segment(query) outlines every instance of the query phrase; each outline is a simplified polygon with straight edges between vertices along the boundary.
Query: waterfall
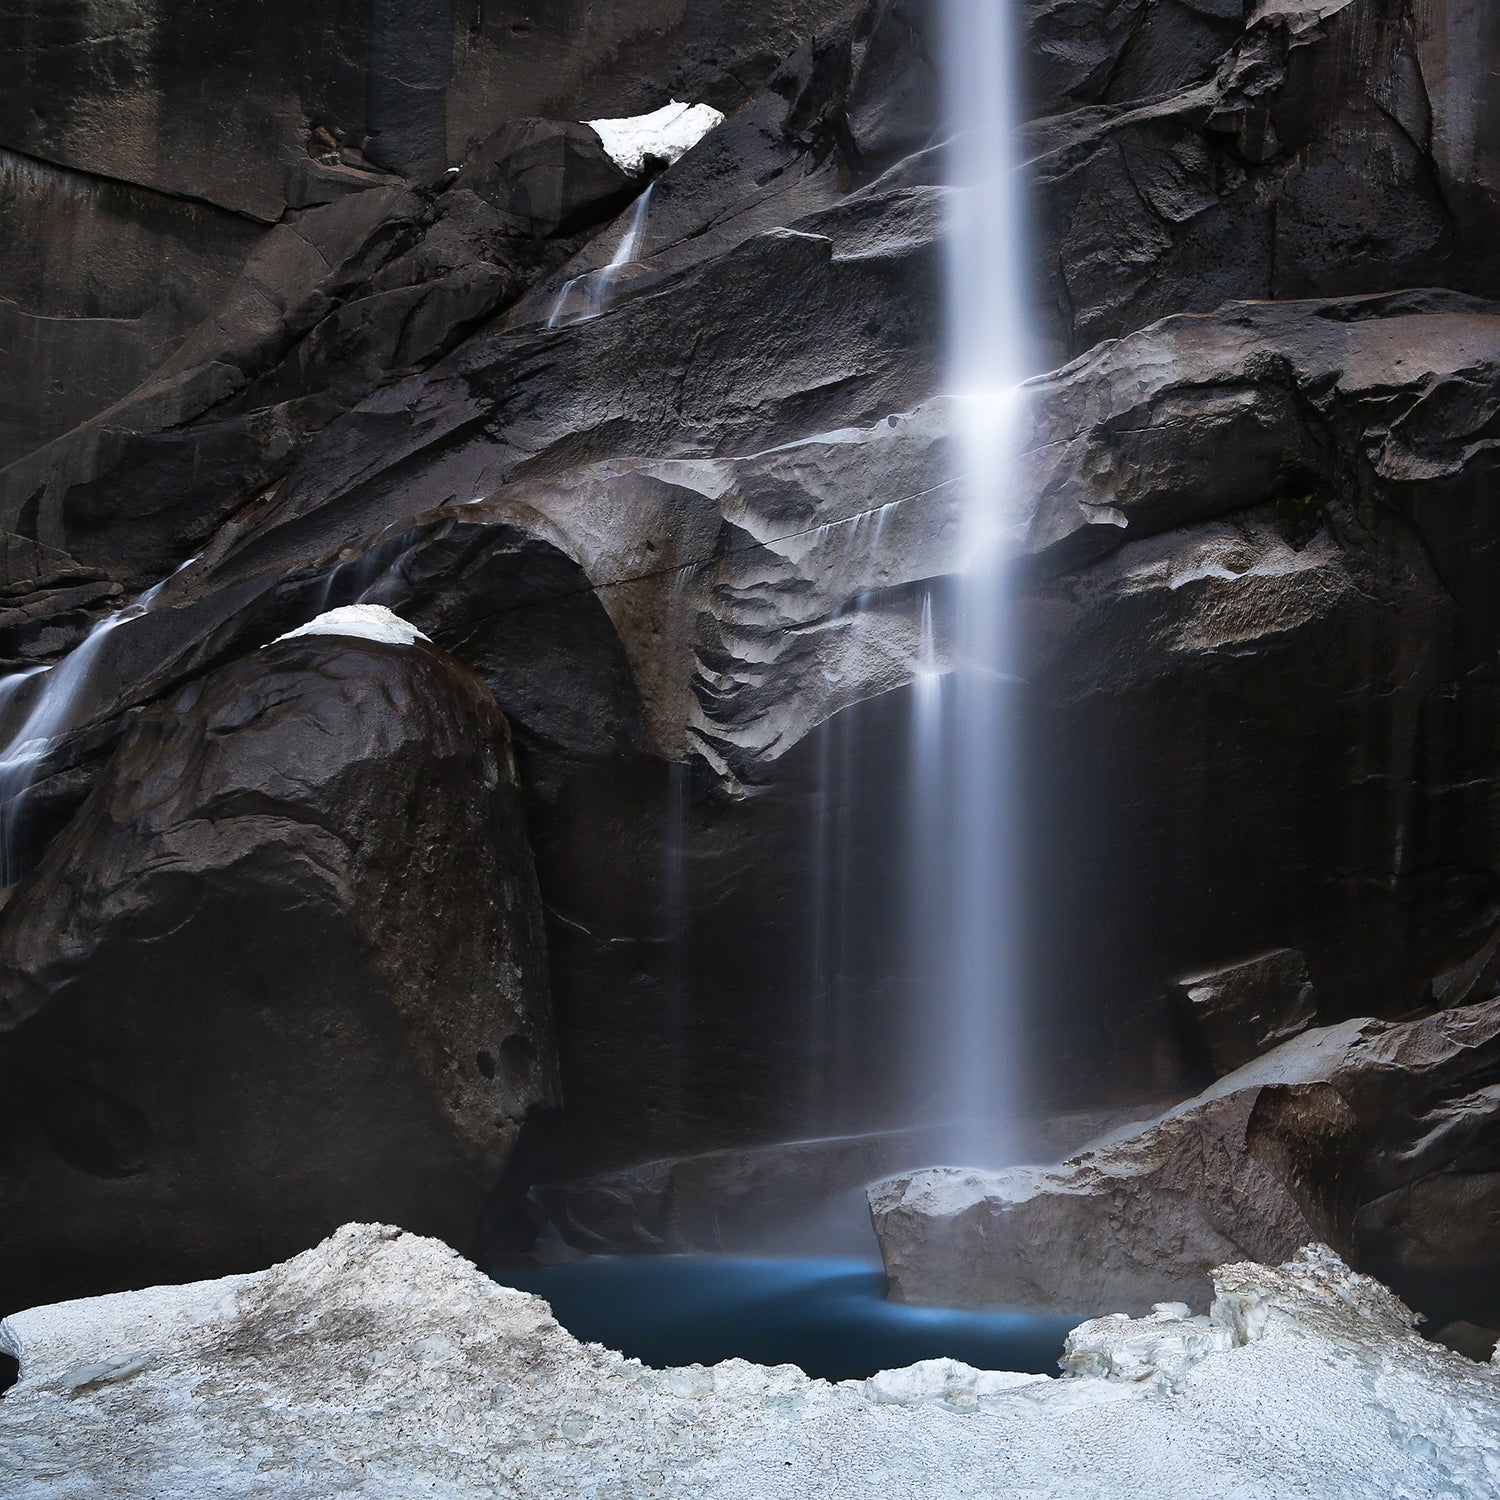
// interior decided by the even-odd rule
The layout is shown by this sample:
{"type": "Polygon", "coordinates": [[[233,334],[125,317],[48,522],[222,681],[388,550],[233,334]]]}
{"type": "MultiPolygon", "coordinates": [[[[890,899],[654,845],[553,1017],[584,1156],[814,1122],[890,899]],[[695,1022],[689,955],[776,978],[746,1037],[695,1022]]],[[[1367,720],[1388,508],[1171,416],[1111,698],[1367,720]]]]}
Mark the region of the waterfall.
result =
{"type": "MultiPolygon", "coordinates": [[[[33,677],[43,678],[19,727],[0,751],[0,887],[8,886],[25,873],[20,847],[21,819],[26,797],[44,762],[60,738],[75,727],[76,712],[105,639],[120,626],[147,613],[170,579],[164,579],[143,592],[137,599],[99,620],[84,638],[65,658],[48,668],[31,668],[0,680],[0,710],[33,677]]],[[[192,557],[172,574],[180,573],[198,559],[192,557]]]]}
{"type": "Polygon", "coordinates": [[[622,269],[639,259],[654,181],[636,199],[622,237],[609,262],[604,267],[567,280],[560,289],[546,324],[549,329],[599,316],[606,308],[611,290],[622,269]],[[581,310],[569,313],[569,304],[580,299],[584,305],[581,310]]]}
{"type": "Polygon", "coordinates": [[[1016,120],[1010,6],[995,0],[944,0],[944,73],[949,134],[950,222],[948,228],[947,381],[959,431],[963,549],[955,626],[955,671],[941,687],[923,670],[916,685],[915,798],[922,811],[911,867],[922,887],[912,905],[921,926],[916,967],[932,990],[924,1002],[929,1090],[943,1118],[958,1130],[954,1148],[978,1165],[1004,1157],[1007,1120],[1014,1115],[1021,1076],[1016,1053],[1018,1024],[1016,731],[1006,685],[1012,674],[1006,552],[1017,389],[1026,367],[1021,261],[1023,230],[1011,133],[1016,120]]]}

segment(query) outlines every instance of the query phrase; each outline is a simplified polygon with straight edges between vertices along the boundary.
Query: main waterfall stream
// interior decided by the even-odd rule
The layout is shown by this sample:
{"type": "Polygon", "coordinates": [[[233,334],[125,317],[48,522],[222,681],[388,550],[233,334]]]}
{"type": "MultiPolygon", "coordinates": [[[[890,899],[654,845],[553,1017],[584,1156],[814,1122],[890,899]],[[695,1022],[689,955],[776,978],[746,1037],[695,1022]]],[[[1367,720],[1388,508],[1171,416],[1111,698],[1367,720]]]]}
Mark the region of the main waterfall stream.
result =
{"type": "MultiPolygon", "coordinates": [[[[927,1148],[963,1165],[1002,1166],[1022,1148],[1015,1124],[1021,1111],[1018,801],[1012,629],[1006,613],[1017,394],[1029,366],[1020,267],[1024,231],[1013,142],[1015,110],[1010,7],[995,0],[944,0],[949,208],[947,236],[947,395],[955,424],[962,546],[955,593],[923,600],[908,742],[891,748],[908,759],[901,892],[914,1013],[904,1035],[920,1040],[892,1062],[889,1094],[913,1111],[927,1148]]],[[[826,1203],[820,1232],[848,1254],[808,1256],[797,1227],[767,1225],[763,1243],[773,1254],[598,1256],[538,1269],[498,1271],[500,1279],[547,1296],[571,1331],[656,1364],[710,1363],[730,1356],[799,1364],[811,1374],[840,1380],[933,1357],[958,1358],[982,1367],[1052,1373],[1072,1316],[916,1307],[888,1302],[860,1191],[826,1203]]],[[[851,846],[858,786],[851,748],[868,723],[850,712],[822,727],[813,838],[809,1126],[817,1133],[850,1126],[846,1110],[851,1028],[865,1023],[850,945],[861,940],[850,908],[859,873],[851,846]]],[[[675,782],[670,886],[676,919],[682,921],[680,858],[683,784],[675,782]]],[[[889,505],[849,525],[846,549],[878,548],[889,505]]],[[[641,208],[623,237],[615,263],[633,253],[641,208]]]]}
{"type": "Polygon", "coordinates": [[[1019,269],[1023,231],[1012,142],[1015,110],[1010,7],[991,0],[945,0],[944,73],[948,87],[950,219],[946,241],[948,382],[958,424],[963,554],[958,589],[954,671],[946,678],[920,673],[914,695],[912,859],[915,967],[932,989],[922,1001],[932,1045],[924,1062],[943,1123],[954,1129],[954,1150],[972,1165],[996,1165],[1006,1157],[1006,1124],[1016,1114],[1021,1074],[1016,1053],[1017,923],[1016,736],[1005,687],[1012,676],[1006,551],[1017,389],[1025,373],[1025,321],[1019,269]]]}

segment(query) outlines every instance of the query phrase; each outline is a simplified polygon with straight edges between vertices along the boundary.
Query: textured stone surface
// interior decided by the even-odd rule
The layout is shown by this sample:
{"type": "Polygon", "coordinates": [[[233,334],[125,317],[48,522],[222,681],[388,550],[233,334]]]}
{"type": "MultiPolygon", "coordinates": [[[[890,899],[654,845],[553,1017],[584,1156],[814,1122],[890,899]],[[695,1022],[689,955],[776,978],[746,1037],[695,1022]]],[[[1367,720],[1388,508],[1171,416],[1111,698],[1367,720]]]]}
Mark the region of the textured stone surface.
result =
{"type": "Polygon", "coordinates": [[[541,237],[570,232],[608,219],[633,197],[639,186],[606,152],[597,134],[584,123],[525,119],[508,122],[469,153],[453,186],[471,191],[523,224],[528,232],[541,237]]]}
{"type": "Polygon", "coordinates": [[[184,1274],[251,1266],[363,1207],[468,1244],[528,1110],[552,1102],[556,1086],[540,912],[505,725],[487,690],[463,668],[432,648],[318,635],[283,641],[193,683],[136,719],[86,802],[0,915],[0,1192],[25,1235],[8,1235],[0,1257],[0,1296],[10,1308],[60,1288],[112,1288],[177,1267],[184,1274]],[[487,895],[478,911],[467,897],[477,883],[487,895]]]}
{"type": "Polygon", "coordinates": [[[571,1338],[536,1297],[495,1286],[437,1242],[352,1224],[315,1249],[261,1274],[39,1308],[5,1321],[0,1343],[21,1353],[22,1379],[0,1402],[0,1473],[13,1500],[123,1500],[139,1496],[324,1497],[350,1487],[380,1500],[430,1495],[519,1497],[607,1489],[623,1495],[766,1497],[979,1495],[1213,1499],[1308,1492],[1327,1500],[1490,1494],[1500,1482],[1500,1373],[1418,1338],[1404,1305],[1315,1246],[1279,1270],[1241,1263],[1218,1271],[1212,1316],[1191,1319],[1169,1306],[1144,1319],[1104,1318],[1069,1335],[1062,1379],[979,1371],[942,1359],[836,1386],[739,1361],[659,1371],[571,1338]]]}
{"type": "MultiPolygon", "coordinates": [[[[568,1097],[560,1170],[591,1175],[649,1160],[940,1119],[940,1096],[898,1097],[889,1080],[919,1040],[924,978],[905,959],[901,846],[913,666],[949,664],[956,532],[941,371],[942,168],[930,17],[908,0],[869,0],[835,23],[820,5],[589,7],[587,27],[487,4],[448,50],[429,11],[370,18],[371,35],[454,70],[398,107],[360,19],[330,55],[324,11],[299,15],[244,91],[297,129],[258,130],[247,157],[234,120],[205,129],[191,107],[234,50],[199,49],[197,71],[157,67],[151,8],[87,45],[96,9],[26,6],[28,45],[56,55],[4,108],[59,173],[110,143],[102,99],[187,101],[122,127],[117,170],[129,174],[169,124],[186,142],[168,165],[300,205],[265,234],[220,308],[136,392],[0,472],[0,525],[39,548],[38,577],[8,579],[0,648],[14,664],[53,659],[124,598],[205,554],[102,648],[76,732],[53,748],[33,797],[32,856],[68,824],[135,713],[322,611],[361,597],[398,607],[481,674],[513,724],[546,907],[568,1097]],[[627,223],[542,244],[494,206],[365,141],[371,109],[431,145],[436,91],[446,100],[444,166],[520,115],[613,116],[703,94],[729,118],[654,183],[637,253],[586,319],[545,327],[568,281],[597,289],[627,223]],[[25,101],[49,86],[71,109],[33,119],[25,101]],[[320,95],[326,63],[346,92],[320,95]]],[[[1194,4],[1039,0],[1024,7],[1038,365],[1079,357],[1031,386],[1022,526],[1029,931],[1024,1047],[1037,1110],[1160,1099],[1202,1086],[1199,1042],[1173,1010],[1172,982],[1271,949],[1303,952],[1325,1021],[1482,1001],[1500,984],[1494,487],[1497,371],[1489,13],[1457,3],[1194,4]]],[[[1426,1190],[1393,1183],[1385,1212],[1415,1236],[1426,1190]]],[[[203,239],[182,253],[206,288],[230,261],[203,239]]],[[[207,10],[180,20],[174,48],[241,17],[207,10]]],[[[1492,1202],[1494,1165],[1475,1155],[1470,1202],[1492,1202]]],[[[235,242],[250,202],[203,213],[235,242]]]]}
{"type": "Polygon", "coordinates": [[[1302,953],[1284,948],[1208,972],[1180,979],[1177,989],[1217,1074],[1232,1072],[1276,1044],[1310,1027],[1316,1019],[1316,998],[1302,953]]]}
{"type": "Polygon", "coordinates": [[[1057,1168],[1019,1168],[993,1174],[938,1167],[873,1186],[869,1201],[894,1297],[933,1305],[1048,1307],[1145,1313],[1157,1302],[1182,1301],[1201,1309],[1209,1300],[1211,1268],[1230,1255],[1278,1259],[1312,1238],[1347,1242],[1353,1206],[1350,1179],[1359,1157],[1359,1126],[1349,1107],[1329,1084],[1249,1088],[1176,1112],[1146,1130],[1079,1153],[1057,1168]]]}
{"type": "Polygon", "coordinates": [[[1290,1242],[1314,1232],[1381,1264],[1482,1263],[1493,1236],[1493,1196],[1475,1195],[1475,1165],[1488,1164],[1492,1180],[1500,1133],[1489,1081],[1500,1058],[1500,1000],[1405,1023],[1349,1022],[1294,1038],[1156,1119],[1116,1130],[1056,1168],[1023,1167],[994,1174],[942,1167],[890,1179],[870,1189],[871,1210],[894,1294],[905,1300],[943,1304],[1146,1308],[1159,1299],[1206,1303],[1207,1278],[1216,1259],[1232,1252],[1274,1257],[1290,1242]]]}

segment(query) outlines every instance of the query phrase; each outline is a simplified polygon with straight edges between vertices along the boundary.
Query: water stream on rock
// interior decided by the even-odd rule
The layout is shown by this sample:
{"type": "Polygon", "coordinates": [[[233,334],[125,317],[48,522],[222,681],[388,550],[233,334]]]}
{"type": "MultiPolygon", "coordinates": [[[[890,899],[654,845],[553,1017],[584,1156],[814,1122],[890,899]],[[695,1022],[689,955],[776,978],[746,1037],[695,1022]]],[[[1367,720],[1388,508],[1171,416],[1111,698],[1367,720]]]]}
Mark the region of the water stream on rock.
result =
{"type": "Polygon", "coordinates": [[[599,316],[607,307],[611,291],[623,268],[636,262],[640,256],[654,183],[649,184],[635,201],[624,233],[610,261],[604,267],[567,280],[560,289],[546,324],[549,329],[599,316]]]}
{"type": "Polygon", "coordinates": [[[20,837],[26,798],[47,756],[62,736],[75,727],[76,712],[106,638],[119,627],[146,614],[169,581],[198,559],[192,557],[167,578],[148,588],[132,602],[100,619],[72,651],[51,667],[29,669],[0,680],[0,710],[33,676],[43,678],[19,727],[0,751],[0,887],[8,886],[26,872],[20,837]]]}

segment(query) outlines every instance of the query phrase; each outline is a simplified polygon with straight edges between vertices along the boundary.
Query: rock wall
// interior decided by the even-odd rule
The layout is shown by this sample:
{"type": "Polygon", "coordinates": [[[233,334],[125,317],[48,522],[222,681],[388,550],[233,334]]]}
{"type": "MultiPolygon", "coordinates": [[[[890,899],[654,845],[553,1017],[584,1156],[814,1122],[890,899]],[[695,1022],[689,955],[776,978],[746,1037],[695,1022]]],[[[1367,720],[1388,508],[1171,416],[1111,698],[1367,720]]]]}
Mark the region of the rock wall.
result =
{"type": "MultiPolygon", "coordinates": [[[[511,725],[546,915],[564,1106],[554,1174],[941,1117],[942,1097],[895,1088],[891,1064],[917,1041],[925,979],[906,959],[901,817],[915,668],[949,661],[957,525],[942,364],[942,131],[931,14],[910,0],[858,4],[530,11],[301,13],[236,100],[257,129],[196,124],[243,18],[197,14],[159,65],[156,14],[109,42],[55,120],[14,99],[0,141],[71,172],[141,183],[144,246],[164,201],[223,226],[223,243],[184,282],[215,307],[148,376],[69,381],[30,449],[0,472],[0,524],[16,537],[3,645],[15,666],[55,659],[122,598],[178,572],[149,613],[111,633],[32,794],[26,862],[49,859],[141,710],[224,670],[326,606],[363,598],[395,607],[480,675],[511,725]],[[537,218],[497,191],[496,133],[512,115],[605,113],[654,106],[672,93],[712,100],[728,120],[652,181],[632,256],[617,263],[639,201],[537,218]],[[100,99],[146,115],[111,155],[100,99]],[[386,58],[410,52],[409,101],[393,105],[386,58]],[[225,27],[212,64],[191,62],[190,36],[225,27]]],[[[1023,6],[1032,300],[1039,339],[1017,516],[1029,781],[1027,1050],[1037,1110],[1181,1097],[1205,1081],[1204,1042],[1175,999],[1181,980],[1279,949],[1302,954],[1322,1022],[1454,1005],[1494,995],[1497,892],[1495,526],[1497,186],[1485,87],[1498,43],[1488,14],[1459,0],[1332,0],[1303,4],[1034,4],[1023,6]]],[[[72,81],[88,10],[26,35],[72,81]]],[[[29,699],[19,688],[0,728],[14,733],[29,699]]],[[[155,350],[191,317],[152,324],[155,350]]],[[[0,930],[33,899],[18,887],[0,930]]]]}

